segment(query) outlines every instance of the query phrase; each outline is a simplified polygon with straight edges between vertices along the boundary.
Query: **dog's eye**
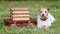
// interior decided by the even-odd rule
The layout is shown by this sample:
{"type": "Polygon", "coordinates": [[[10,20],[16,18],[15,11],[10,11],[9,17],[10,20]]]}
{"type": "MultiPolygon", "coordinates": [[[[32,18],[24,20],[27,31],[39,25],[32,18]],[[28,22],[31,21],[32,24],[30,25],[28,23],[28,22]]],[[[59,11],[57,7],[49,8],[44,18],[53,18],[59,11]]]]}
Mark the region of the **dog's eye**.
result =
{"type": "Polygon", "coordinates": [[[39,12],[42,13],[42,11],[39,12]]]}
{"type": "Polygon", "coordinates": [[[44,12],[47,13],[47,11],[44,12]]]}

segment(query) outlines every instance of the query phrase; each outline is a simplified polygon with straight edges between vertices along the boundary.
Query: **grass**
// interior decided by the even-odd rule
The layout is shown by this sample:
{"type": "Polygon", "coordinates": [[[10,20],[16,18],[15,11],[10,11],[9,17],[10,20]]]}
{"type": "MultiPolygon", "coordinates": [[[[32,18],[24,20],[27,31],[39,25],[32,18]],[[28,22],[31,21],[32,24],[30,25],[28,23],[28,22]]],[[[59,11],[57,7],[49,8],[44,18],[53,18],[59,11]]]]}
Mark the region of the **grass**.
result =
{"type": "Polygon", "coordinates": [[[26,7],[30,9],[30,17],[34,18],[35,19],[36,19],[38,12],[38,8],[43,7],[47,7],[51,8],[51,12],[50,12],[53,16],[54,14],[54,16],[56,20],[53,24],[52,22],[52,26],[50,28],[46,29],[44,28],[40,29],[35,26],[36,25],[29,24],[29,25],[25,27],[26,26],[22,27],[16,27],[18,26],[15,27],[11,26],[9,27],[4,25],[4,21],[1,19],[0,20],[0,34],[60,34],[60,1],[55,2],[57,1],[52,2],[54,1],[47,1],[49,2],[45,1],[17,1],[15,2],[0,2],[0,18],[4,18],[10,17],[10,8],[19,8],[26,7]]]}

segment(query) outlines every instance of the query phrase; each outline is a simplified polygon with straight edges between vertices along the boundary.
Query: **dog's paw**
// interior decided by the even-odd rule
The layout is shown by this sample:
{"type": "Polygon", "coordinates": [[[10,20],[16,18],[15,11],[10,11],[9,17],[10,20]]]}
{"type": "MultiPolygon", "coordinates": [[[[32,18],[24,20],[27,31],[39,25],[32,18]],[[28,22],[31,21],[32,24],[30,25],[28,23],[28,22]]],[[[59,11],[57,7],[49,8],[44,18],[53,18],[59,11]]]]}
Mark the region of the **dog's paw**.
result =
{"type": "Polygon", "coordinates": [[[43,26],[44,25],[37,25],[37,27],[41,29],[43,26]]]}

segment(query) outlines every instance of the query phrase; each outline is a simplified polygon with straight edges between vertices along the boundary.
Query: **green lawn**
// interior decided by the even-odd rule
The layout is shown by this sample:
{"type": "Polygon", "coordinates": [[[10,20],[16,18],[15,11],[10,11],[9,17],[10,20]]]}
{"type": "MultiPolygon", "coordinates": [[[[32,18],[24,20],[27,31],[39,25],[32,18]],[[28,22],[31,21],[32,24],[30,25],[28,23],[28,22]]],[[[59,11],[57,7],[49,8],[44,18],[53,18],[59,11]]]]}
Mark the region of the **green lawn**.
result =
{"type": "Polygon", "coordinates": [[[52,22],[52,26],[50,28],[46,29],[44,28],[40,29],[35,26],[36,25],[29,24],[29,25],[25,27],[26,26],[22,27],[16,27],[18,26],[14,27],[13,26],[9,27],[4,25],[4,21],[1,19],[0,20],[0,34],[60,34],[60,1],[56,2],[55,0],[55,2],[49,1],[19,1],[21,2],[18,1],[16,2],[0,2],[0,18],[4,18],[10,17],[10,8],[21,8],[26,7],[30,9],[30,17],[34,18],[35,19],[36,19],[38,12],[38,8],[43,7],[48,7],[52,10],[50,12],[53,16],[54,14],[54,16],[56,20],[53,24],[52,22]]]}

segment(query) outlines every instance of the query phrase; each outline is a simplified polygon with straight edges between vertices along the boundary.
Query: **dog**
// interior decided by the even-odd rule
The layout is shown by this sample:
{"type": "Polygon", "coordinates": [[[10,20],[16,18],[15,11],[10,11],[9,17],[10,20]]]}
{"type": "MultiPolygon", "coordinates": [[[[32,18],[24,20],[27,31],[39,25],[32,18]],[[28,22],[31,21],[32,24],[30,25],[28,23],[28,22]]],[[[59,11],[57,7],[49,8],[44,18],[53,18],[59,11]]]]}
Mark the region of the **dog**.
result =
{"type": "Polygon", "coordinates": [[[39,12],[38,11],[37,22],[37,27],[39,28],[46,27],[44,28],[49,28],[53,22],[54,20],[55,22],[55,20],[54,16],[49,13],[50,9],[51,8],[42,8],[38,10],[39,12]]]}

